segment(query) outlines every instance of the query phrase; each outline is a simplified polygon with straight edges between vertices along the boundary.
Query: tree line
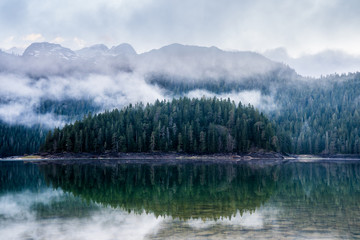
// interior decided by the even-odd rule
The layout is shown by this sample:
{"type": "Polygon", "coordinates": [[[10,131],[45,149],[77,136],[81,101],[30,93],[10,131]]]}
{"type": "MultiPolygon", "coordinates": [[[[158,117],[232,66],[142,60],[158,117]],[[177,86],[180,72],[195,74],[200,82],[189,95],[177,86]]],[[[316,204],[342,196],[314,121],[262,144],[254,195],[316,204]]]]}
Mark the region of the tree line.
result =
{"type": "Polygon", "coordinates": [[[88,152],[101,153],[109,151],[116,152],[154,152],[158,151],[165,152],[171,151],[191,153],[247,152],[253,149],[262,149],[278,151],[287,149],[291,143],[288,137],[276,132],[276,128],[266,117],[252,106],[245,106],[240,103],[237,105],[229,99],[225,100],[216,98],[210,98],[192,99],[186,97],[169,101],[157,101],[153,104],[142,104],[130,105],[120,110],[116,109],[95,115],[89,114],[82,120],[68,125],[61,129],[57,128],[48,132],[45,142],[40,151],[55,152],[88,152]]]}

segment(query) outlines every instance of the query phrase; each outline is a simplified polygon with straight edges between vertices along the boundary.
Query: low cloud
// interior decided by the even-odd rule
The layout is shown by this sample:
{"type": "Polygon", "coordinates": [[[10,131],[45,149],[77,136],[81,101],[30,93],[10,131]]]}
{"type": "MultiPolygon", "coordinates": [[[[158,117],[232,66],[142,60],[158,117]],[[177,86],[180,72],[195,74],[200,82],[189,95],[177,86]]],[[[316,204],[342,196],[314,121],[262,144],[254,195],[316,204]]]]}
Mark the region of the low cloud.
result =
{"type": "Polygon", "coordinates": [[[52,42],[56,43],[60,43],[59,44],[64,42],[65,40],[65,39],[61,37],[58,37],[54,38],[52,42]]]}
{"type": "Polygon", "coordinates": [[[226,99],[230,98],[230,100],[235,102],[237,104],[240,102],[245,105],[250,104],[259,109],[262,111],[272,111],[276,109],[278,109],[278,107],[275,103],[275,101],[273,95],[264,95],[258,90],[254,90],[235,92],[234,91],[229,93],[218,94],[204,90],[194,90],[189,92],[186,96],[190,97],[191,98],[199,98],[203,97],[203,96],[207,98],[216,97],[220,99],[226,99]]]}
{"type": "Polygon", "coordinates": [[[43,41],[44,40],[44,36],[43,38],[42,34],[39,34],[34,33],[27,35],[23,37],[23,40],[31,42],[39,41],[43,41]]]}
{"type": "MultiPolygon", "coordinates": [[[[58,101],[69,99],[91,99],[102,111],[108,109],[121,108],[131,103],[152,103],[159,99],[171,99],[174,95],[155,85],[147,83],[143,76],[132,73],[120,73],[113,76],[93,74],[88,75],[87,77],[79,78],[72,77],[66,78],[56,76],[35,80],[25,77],[10,75],[0,75],[0,97],[2,100],[0,103],[0,119],[11,124],[20,124],[28,126],[36,124],[41,124],[46,127],[63,126],[67,121],[65,116],[61,116],[51,113],[41,114],[36,111],[42,100],[47,99],[58,101]]],[[[185,96],[192,98],[210,97],[214,97],[225,99],[229,98],[237,103],[251,104],[263,111],[271,111],[277,108],[272,96],[266,96],[257,90],[234,92],[219,94],[204,90],[198,90],[189,91],[185,96]]]]}
{"type": "Polygon", "coordinates": [[[86,41],[77,37],[74,37],[73,41],[76,49],[77,47],[78,49],[83,48],[86,46],[86,41]]]}
{"type": "Polygon", "coordinates": [[[144,102],[142,103],[153,102],[157,99],[165,99],[166,97],[163,90],[158,87],[146,83],[144,79],[137,75],[124,73],[113,76],[99,75],[92,74],[82,78],[78,78],[72,77],[68,78],[56,77],[43,78],[38,80],[31,79],[24,76],[6,75],[0,75],[0,119],[11,124],[20,124],[28,126],[35,124],[41,124],[48,127],[61,126],[66,122],[66,117],[55,115],[51,113],[43,114],[39,114],[36,110],[42,100],[47,99],[58,101],[69,99],[90,99],[103,110],[107,109],[120,108],[131,103],[144,102]]]}
{"type": "Polygon", "coordinates": [[[62,126],[70,119],[65,116],[57,115],[51,112],[39,112],[39,107],[44,100],[59,102],[69,100],[90,100],[100,111],[123,107],[131,103],[152,103],[156,100],[169,99],[180,96],[197,97],[216,97],[225,99],[229,98],[237,103],[251,104],[263,111],[271,111],[277,108],[272,93],[265,94],[258,90],[241,89],[225,93],[215,93],[205,89],[207,84],[213,85],[222,82],[226,84],[246,84],[250,77],[255,76],[256,81],[278,69],[285,68],[282,64],[275,63],[255,53],[247,52],[226,52],[216,48],[195,47],[175,44],[143,54],[137,55],[130,45],[125,44],[109,49],[100,45],[87,49],[82,55],[56,44],[41,43],[30,46],[22,57],[10,55],[4,55],[3,70],[0,74],[0,119],[11,124],[20,124],[28,126],[39,124],[47,127],[62,126]],[[153,76],[162,76],[165,85],[172,84],[176,87],[189,84],[194,90],[176,95],[173,89],[160,84],[159,79],[151,80],[153,76]]]}

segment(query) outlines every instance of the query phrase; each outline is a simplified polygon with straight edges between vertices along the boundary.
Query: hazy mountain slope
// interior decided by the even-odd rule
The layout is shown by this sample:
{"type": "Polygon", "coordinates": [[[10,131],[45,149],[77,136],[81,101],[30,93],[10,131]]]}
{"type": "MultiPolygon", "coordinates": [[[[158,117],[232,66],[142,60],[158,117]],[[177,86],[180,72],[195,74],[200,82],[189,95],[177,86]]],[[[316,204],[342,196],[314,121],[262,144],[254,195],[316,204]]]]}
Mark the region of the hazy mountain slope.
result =
{"type": "Polygon", "coordinates": [[[54,44],[45,42],[40,42],[42,43],[35,43],[31,44],[28,48],[27,47],[22,55],[22,56],[26,58],[28,57],[43,58],[43,59],[50,58],[54,58],[54,59],[58,58],[68,60],[73,60],[77,58],[77,55],[71,50],[67,48],[65,48],[58,44],[54,44]]]}
{"type": "Polygon", "coordinates": [[[188,46],[177,44],[173,44],[143,54],[139,57],[138,70],[150,74],[160,74],[167,75],[174,78],[187,79],[191,79],[197,81],[205,81],[209,79],[217,80],[227,78],[225,79],[237,81],[251,76],[265,74],[279,68],[283,67],[282,64],[274,62],[254,52],[226,52],[214,47],[207,48],[207,47],[188,46]]]}
{"type": "MultiPolygon", "coordinates": [[[[355,74],[341,76],[335,75],[320,79],[303,78],[286,65],[272,61],[262,55],[251,52],[227,52],[214,47],[202,47],[174,44],[138,55],[128,43],[109,48],[103,45],[98,45],[75,52],[57,44],[43,43],[35,43],[26,48],[23,57],[0,52],[0,118],[2,126],[10,124],[37,126],[44,130],[79,119],[89,112],[96,112],[118,108],[139,102],[153,102],[157,99],[170,99],[181,96],[230,98],[245,104],[250,103],[268,115],[279,127],[280,134],[287,134],[293,137],[290,152],[304,153],[337,152],[360,153],[360,136],[356,106],[360,92],[356,86],[359,82],[359,76],[355,74]]],[[[11,143],[11,133],[2,137],[11,143]]],[[[38,129],[33,135],[38,135],[38,129]]]]}
{"type": "MultiPolygon", "coordinates": [[[[261,107],[263,93],[271,101],[269,97],[278,85],[290,84],[299,77],[294,71],[282,64],[274,62],[256,53],[248,52],[227,52],[211,46],[211,48],[173,44],[162,48],[138,55],[129,44],[122,44],[109,49],[104,45],[97,45],[74,52],[57,44],[45,43],[34,43],[27,48],[22,56],[17,56],[4,53],[0,55],[0,99],[5,100],[0,102],[0,118],[4,119],[1,112],[10,107],[14,110],[6,114],[6,119],[14,118],[11,122],[22,123],[23,110],[36,109],[43,101],[90,100],[103,110],[126,105],[137,101],[151,102],[158,98],[162,99],[180,95],[199,96],[213,94],[232,94],[236,98],[261,107]],[[26,102],[26,107],[22,108],[13,106],[23,106],[26,102]],[[250,95],[249,101],[245,99],[250,95]]],[[[79,111],[78,116],[85,113],[79,111]]],[[[34,116],[39,114],[33,111],[34,116]]]]}

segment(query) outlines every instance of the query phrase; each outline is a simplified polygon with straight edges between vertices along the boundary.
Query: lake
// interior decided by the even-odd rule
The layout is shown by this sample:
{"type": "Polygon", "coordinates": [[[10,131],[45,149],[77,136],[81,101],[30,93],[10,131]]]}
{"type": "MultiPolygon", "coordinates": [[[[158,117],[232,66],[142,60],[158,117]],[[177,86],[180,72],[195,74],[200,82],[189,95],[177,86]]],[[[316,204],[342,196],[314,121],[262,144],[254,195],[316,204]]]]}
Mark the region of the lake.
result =
{"type": "Polygon", "coordinates": [[[264,161],[237,162],[233,161],[179,161],[83,160],[56,160],[42,162],[0,161],[0,233],[1,239],[122,239],[360,239],[360,162],[347,160],[337,161],[294,162],[264,161]]]}

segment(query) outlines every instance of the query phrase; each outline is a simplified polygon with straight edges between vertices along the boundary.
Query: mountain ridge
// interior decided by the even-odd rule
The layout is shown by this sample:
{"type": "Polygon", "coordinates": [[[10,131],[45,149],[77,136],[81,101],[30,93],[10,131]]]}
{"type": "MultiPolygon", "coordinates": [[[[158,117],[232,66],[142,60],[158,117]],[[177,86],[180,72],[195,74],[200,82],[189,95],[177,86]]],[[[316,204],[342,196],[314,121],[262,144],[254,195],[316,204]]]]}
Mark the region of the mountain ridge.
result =
{"type": "Polygon", "coordinates": [[[75,51],[57,44],[45,42],[39,42],[33,43],[25,49],[24,53],[20,56],[8,54],[15,60],[0,61],[0,68],[4,72],[8,72],[17,74],[22,73],[26,75],[36,76],[67,75],[74,72],[106,74],[120,72],[138,72],[145,76],[159,75],[168,76],[173,79],[191,79],[195,80],[208,79],[225,79],[223,78],[238,80],[254,76],[263,75],[274,71],[285,72],[295,71],[284,64],[273,61],[256,52],[244,51],[225,51],[215,47],[207,47],[177,44],[177,43],[168,45],[139,54],[135,50],[129,43],[123,43],[109,48],[101,43],[75,51]],[[9,62],[5,64],[1,64],[3,62],[9,62]]]}

